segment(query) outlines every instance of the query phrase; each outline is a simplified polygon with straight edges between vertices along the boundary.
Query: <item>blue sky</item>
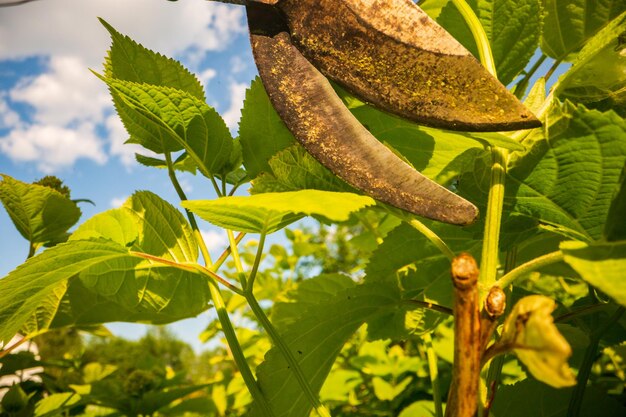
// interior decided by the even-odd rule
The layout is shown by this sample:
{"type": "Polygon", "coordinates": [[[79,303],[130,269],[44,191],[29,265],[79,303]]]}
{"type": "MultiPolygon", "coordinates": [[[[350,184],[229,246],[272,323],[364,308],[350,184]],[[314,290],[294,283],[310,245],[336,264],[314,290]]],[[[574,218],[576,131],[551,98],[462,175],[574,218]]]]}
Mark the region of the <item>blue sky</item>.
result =
{"type": "MultiPolygon", "coordinates": [[[[48,174],[57,175],[72,189],[72,198],[88,198],[96,205],[81,204],[84,220],[97,213],[119,205],[136,190],[145,189],[152,191],[175,203],[177,199],[164,171],[144,168],[135,162],[133,154],[139,149],[123,143],[128,137],[114,111],[105,85],[88,70],[100,71],[110,41],[108,33],[96,19],[101,16],[117,29],[149,48],[178,59],[199,77],[205,86],[208,103],[215,107],[235,134],[246,89],[256,74],[248,41],[244,7],[197,0],[183,0],[176,2],[159,0],[43,0],[16,7],[0,8],[0,172],[29,183],[48,174]]],[[[0,211],[0,277],[24,261],[28,251],[27,244],[14,228],[5,212],[0,211]]],[[[198,348],[197,336],[207,323],[207,316],[174,324],[173,329],[183,338],[198,348]]],[[[182,175],[181,182],[190,199],[214,197],[206,181],[191,175],[182,175]]],[[[220,252],[227,242],[224,235],[204,223],[201,228],[214,252],[220,252]]],[[[125,325],[112,325],[111,330],[128,337],[140,336],[145,328],[125,325]]]]}

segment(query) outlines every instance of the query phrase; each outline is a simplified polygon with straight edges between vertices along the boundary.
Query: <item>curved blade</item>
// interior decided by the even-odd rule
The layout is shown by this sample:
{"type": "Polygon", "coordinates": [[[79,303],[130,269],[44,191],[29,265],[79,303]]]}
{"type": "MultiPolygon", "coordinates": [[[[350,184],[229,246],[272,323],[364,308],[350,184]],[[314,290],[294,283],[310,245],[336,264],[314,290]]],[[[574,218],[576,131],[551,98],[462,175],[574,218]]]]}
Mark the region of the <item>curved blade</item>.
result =
{"type": "Polygon", "coordinates": [[[453,130],[476,131],[503,131],[539,127],[541,123],[456,40],[410,0],[280,0],[276,5],[285,15],[293,42],[308,60],[326,76],[342,85],[358,97],[382,109],[421,124],[453,130]]]}
{"type": "Polygon", "coordinates": [[[261,78],[272,103],[281,118],[297,139],[316,159],[349,184],[378,200],[428,218],[454,224],[466,225],[473,222],[478,217],[478,210],[474,205],[420,174],[390,151],[364,128],[343,104],[328,81],[293,45],[285,27],[281,27],[281,18],[277,18],[275,8],[252,4],[247,7],[253,53],[261,78]]]}

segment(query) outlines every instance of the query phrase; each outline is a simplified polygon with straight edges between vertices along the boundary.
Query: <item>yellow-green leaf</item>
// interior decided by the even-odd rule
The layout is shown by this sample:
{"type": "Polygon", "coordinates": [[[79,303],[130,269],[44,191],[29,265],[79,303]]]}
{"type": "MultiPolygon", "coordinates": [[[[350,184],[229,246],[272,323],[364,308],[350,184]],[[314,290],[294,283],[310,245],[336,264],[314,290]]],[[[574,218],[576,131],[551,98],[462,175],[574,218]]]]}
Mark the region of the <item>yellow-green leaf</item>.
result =
{"type": "Polygon", "coordinates": [[[551,314],[556,307],[555,301],[547,297],[539,295],[533,295],[522,298],[514,307],[505,321],[502,336],[498,343],[512,346],[520,361],[525,364],[532,375],[543,382],[554,387],[563,387],[575,385],[576,380],[567,362],[572,353],[571,348],[566,340],[560,333],[555,325],[551,314]]]}
{"type": "Polygon", "coordinates": [[[331,192],[315,190],[304,190],[291,192],[259,194],[247,197],[226,197],[215,200],[204,200],[186,201],[182,203],[184,207],[199,215],[203,219],[223,228],[251,233],[271,233],[307,215],[318,215],[333,221],[346,221],[352,213],[365,207],[374,205],[375,201],[369,197],[348,193],[331,192]]]}

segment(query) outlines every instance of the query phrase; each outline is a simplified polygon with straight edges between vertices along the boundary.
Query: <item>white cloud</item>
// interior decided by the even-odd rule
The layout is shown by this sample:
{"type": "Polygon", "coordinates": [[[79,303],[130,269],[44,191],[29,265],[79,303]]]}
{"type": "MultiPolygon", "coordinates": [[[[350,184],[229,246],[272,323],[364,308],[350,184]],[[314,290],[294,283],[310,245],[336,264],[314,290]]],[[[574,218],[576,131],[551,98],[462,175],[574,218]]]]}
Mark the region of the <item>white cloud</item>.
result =
{"type": "Polygon", "coordinates": [[[228,244],[228,238],[225,232],[220,232],[212,230],[200,230],[202,236],[206,244],[209,251],[216,250],[221,250],[225,248],[228,244]]]}
{"type": "Polygon", "coordinates": [[[244,60],[241,56],[237,55],[236,55],[231,58],[230,63],[231,67],[230,68],[231,72],[235,74],[240,73],[247,69],[248,67],[248,61],[244,60]]]}
{"type": "MultiPolygon", "coordinates": [[[[166,55],[187,58],[195,57],[199,63],[207,51],[225,49],[236,36],[246,32],[243,7],[196,0],[174,3],[151,0],[93,0],[87,1],[58,0],[35,2],[18,7],[4,9],[0,15],[0,61],[42,55],[49,57],[47,69],[39,76],[23,79],[8,93],[0,92],[0,129],[14,129],[0,139],[0,152],[19,162],[34,162],[39,169],[47,173],[68,167],[82,157],[104,164],[108,154],[119,158],[126,167],[134,165],[134,153],[143,148],[124,144],[128,136],[116,115],[112,115],[113,109],[106,86],[89,71],[89,66],[98,70],[110,42],[109,33],[96,21],[96,16],[102,16],[119,31],[128,35],[150,48],[166,55]],[[32,109],[31,118],[21,117],[11,106],[12,102],[26,105],[32,109]],[[101,140],[105,135],[108,142],[101,140]]],[[[206,69],[199,74],[204,84],[216,75],[215,69],[206,69]]],[[[234,125],[239,113],[238,108],[231,110],[234,125]]]]}
{"type": "Polygon", "coordinates": [[[5,129],[18,127],[20,123],[20,119],[19,114],[9,108],[9,106],[4,98],[0,94],[0,129],[5,129]]]}
{"type": "Polygon", "coordinates": [[[45,173],[52,173],[72,165],[79,159],[83,158],[90,159],[100,164],[106,162],[107,158],[103,150],[103,144],[96,134],[94,125],[90,123],[84,123],[70,129],[52,125],[42,125],[38,124],[12,130],[7,136],[0,138],[0,150],[14,160],[21,162],[34,162],[39,170],[45,173]]]}
{"type": "Polygon", "coordinates": [[[108,33],[96,19],[97,15],[104,18],[119,31],[167,55],[174,55],[193,52],[202,56],[204,51],[225,49],[235,36],[246,32],[243,7],[216,3],[203,0],[189,0],[182,2],[172,2],[149,0],[92,0],[88,1],[58,0],[35,2],[18,7],[3,9],[0,15],[0,59],[17,59],[38,55],[68,55],[79,56],[90,66],[98,68],[110,43],[108,33]]]}
{"type": "Polygon", "coordinates": [[[217,75],[217,71],[216,70],[212,68],[208,68],[200,73],[199,75],[198,73],[198,77],[201,83],[206,86],[209,82],[212,79],[217,75]]]}
{"type": "Polygon", "coordinates": [[[110,204],[110,207],[114,208],[118,208],[122,206],[128,198],[128,196],[123,196],[125,197],[116,197],[112,198],[109,204],[110,204]]]}
{"type": "Polygon", "coordinates": [[[230,93],[230,105],[228,109],[224,112],[222,116],[228,127],[232,128],[236,127],[240,119],[241,114],[241,110],[245,97],[247,87],[248,89],[248,84],[244,83],[240,83],[232,82],[229,87],[230,93]]]}
{"type": "Polygon", "coordinates": [[[105,84],[88,70],[87,65],[81,58],[74,56],[51,56],[48,71],[34,78],[24,79],[14,88],[9,93],[11,99],[16,102],[20,102],[30,105],[35,111],[34,116],[35,122],[58,125],[66,125],[79,120],[84,120],[96,122],[101,120],[106,110],[112,107],[111,102],[105,84]]]}

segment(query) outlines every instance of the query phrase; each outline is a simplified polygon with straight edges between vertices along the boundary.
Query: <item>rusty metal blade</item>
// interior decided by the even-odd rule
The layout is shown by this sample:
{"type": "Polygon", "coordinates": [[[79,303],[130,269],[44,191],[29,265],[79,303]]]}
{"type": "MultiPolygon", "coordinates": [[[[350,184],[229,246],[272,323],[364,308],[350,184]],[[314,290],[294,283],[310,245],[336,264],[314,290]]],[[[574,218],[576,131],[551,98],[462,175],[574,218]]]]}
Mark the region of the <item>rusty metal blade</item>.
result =
{"type": "Polygon", "coordinates": [[[253,53],[261,78],[272,103],[280,116],[299,142],[319,161],[346,182],[376,199],[424,217],[449,223],[463,225],[472,223],[478,217],[478,210],[474,205],[425,177],[399,158],[366,130],[343,104],[328,81],[298,50],[293,44],[275,9],[265,6],[252,4],[247,7],[253,53]]]}
{"type": "Polygon", "coordinates": [[[410,0],[279,0],[277,6],[286,18],[292,41],[308,60],[326,76],[342,85],[358,97],[384,110],[421,124],[453,130],[476,131],[500,131],[533,128],[541,125],[532,113],[496,79],[456,40],[410,0]]]}

